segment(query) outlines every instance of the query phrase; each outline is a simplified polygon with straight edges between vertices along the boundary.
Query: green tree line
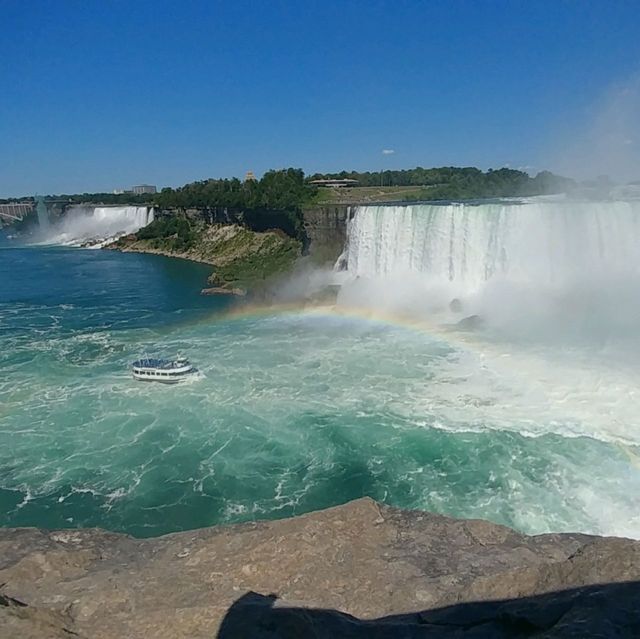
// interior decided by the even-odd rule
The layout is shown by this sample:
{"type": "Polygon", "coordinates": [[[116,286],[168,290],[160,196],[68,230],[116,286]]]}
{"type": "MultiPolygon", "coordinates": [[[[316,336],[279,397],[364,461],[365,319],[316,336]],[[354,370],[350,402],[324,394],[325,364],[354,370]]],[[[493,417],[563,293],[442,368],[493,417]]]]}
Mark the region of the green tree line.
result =
{"type": "Polygon", "coordinates": [[[266,172],[260,180],[241,181],[237,178],[227,179],[210,179],[190,183],[178,188],[164,188],[154,199],[154,203],[163,208],[224,207],[235,209],[295,210],[312,200],[316,192],[316,188],[305,181],[304,173],[301,169],[289,168],[281,170],[273,170],[266,172]]]}
{"type": "Polygon", "coordinates": [[[292,168],[267,171],[260,180],[243,181],[237,178],[225,179],[210,179],[192,182],[176,188],[164,188],[159,193],[138,195],[130,194],[89,193],[49,196],[49,199],[78,203],[150,205],[165,209],[210,208],[247,212],[247,217],[254,219],[266,212],[286,212],[292,220],[297,218],[301,209],[313,202],[318,190],[311,182],[316,179],[347,178],[356,180],[359,186],[406,186],[417,187],[411,199],[467,199],[539,195],[567,191],[576,186],[572,180],[543,171],[532,177],[522,171],[506,168],[484,171],[474,167],[450,167],[428,168],[417,167],[413,169],[376,172],[343,171],[339,173],[316,174],[306,177],[302,169],[292,168]]]}
{"type": "Polygon", "coordinates": [[[485,172],[475,167],[449,167],[429,168],[417,167],[413,169],[370,172],[343,171],[339,173],[315,174],[309,177],[309,181],[320,179],[352,179],[357,181],[359,186],[409,186],[422,187],[420,193],[413,199],[464,199],[494,197],[528,196],[563,192],[575,186],[573,180],[559,176],[547,171],[542,171],[532,178],[526,172],[505,168],[495,170],[491,169],[485,172]]]}
{"type": "Polygon", "coordinates": [[[198,234],[189,220],[184,217],[178,216],[173,216],[155,219],[152,223],[141,229],[136,233],[138,239],[153,239],[158,241],[158,248],[168,248],[174,251],[185,251],[193,247],[197,240],[198,234]]]}
{"type": "Polygon", "coordinates": [[[305,180],[304,172],[300,169],[289,168],[281,170],[273,170],[266,172],[260,180],[241,181],[237,178],[209,179],[192,182],[176,188],[163,188],[159,193],[135,195],[131,193],[113,194],[105,193],[62,194],[48,197],[52,199],[63,200],[71,203],[144,204],[157,206],[161,208],[209,208],[223,207],[242,210],[249,209],[288,210],[298,208],[313,199],[317,189],[305,180]]]}

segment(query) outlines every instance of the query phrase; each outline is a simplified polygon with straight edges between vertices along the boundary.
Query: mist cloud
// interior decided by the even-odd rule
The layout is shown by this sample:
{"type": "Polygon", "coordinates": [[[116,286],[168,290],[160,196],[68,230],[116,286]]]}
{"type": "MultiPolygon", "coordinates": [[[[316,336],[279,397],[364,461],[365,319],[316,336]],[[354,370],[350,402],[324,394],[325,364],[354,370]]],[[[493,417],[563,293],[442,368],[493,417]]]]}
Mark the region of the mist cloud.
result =
{"type": "Polygon", "coordinates": [[[640,74],[636,74],[627,81],[613,85],[607,89],[593,107],[592,112],[583,130],[576,135],[576,139],[568,143],[562,142],[564,149],[558,152],[560,170],[564,173],[581,178],[593,178],[599,175],[607,175],[619,182],[640,180],[640,74]]]}

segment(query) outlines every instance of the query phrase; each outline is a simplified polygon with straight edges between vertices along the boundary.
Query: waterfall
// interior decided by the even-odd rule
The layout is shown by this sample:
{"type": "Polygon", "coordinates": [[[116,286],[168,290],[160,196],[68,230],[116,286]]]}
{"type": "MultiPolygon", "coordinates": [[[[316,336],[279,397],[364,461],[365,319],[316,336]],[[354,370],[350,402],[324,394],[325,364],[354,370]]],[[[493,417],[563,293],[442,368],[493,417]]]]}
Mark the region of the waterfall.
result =
{"type": "Polygon", "coordinates": [[[61,244],[73,246],[82,246],[101,247],[113,241],[121,236],[135,232],[151,223],[154,218],[154,208],[144,206],[109,206],[99,207],[73,206],[68,209],[63,217],[46,235],[42,241],[49,244],[61,244]]]}
{"type": "Polygon", "coordinates": [[[640,274],[640,251],[638,246],[640,226],[640,202],[574,202],[532,198],[528,201],[475,204],[422,204],[402,206],[359,206],[349,225],[347,245],[341,260],[349,275],[355,277],[382,278],[409,274],[434,281],[447,282],[462,293],[475,292],[494,279],[554,286],[601,276],[640,274]]]}
{"type": "Polygon", "coordinates": [[[137,231],[152,222],[154,217],[154,209],[149,207],[139,206],[128,206],[124,207],[95,207],[92,217],[97,227],[120,227],[117,232],[125,232],[129,233],[137,231]]]}
{"type": "Polygon", "coordinates": [[[342,284],[337,302],[342,305],[451,323],[469,319],[464,325],[477,326],[480,318],[485,326],[519,338],[575,340],[601,344],[624,338],[634,342],[633,351],[640,353],[640,338],[637,328],[640,317],[640,201],[581,202],[542,197],[525,200],[484,203],[420,204],[401,206],[358,206],[348,227],[346,248],[336,268],[342,268],[342,284]]]}
{"type": "Polygon", "coordinates": [[[42,196],[36,196],[36,211],[38,218],[38,223],[41,230],[45,232],[49,230],[49,220],[47,207],[42,196]]]}

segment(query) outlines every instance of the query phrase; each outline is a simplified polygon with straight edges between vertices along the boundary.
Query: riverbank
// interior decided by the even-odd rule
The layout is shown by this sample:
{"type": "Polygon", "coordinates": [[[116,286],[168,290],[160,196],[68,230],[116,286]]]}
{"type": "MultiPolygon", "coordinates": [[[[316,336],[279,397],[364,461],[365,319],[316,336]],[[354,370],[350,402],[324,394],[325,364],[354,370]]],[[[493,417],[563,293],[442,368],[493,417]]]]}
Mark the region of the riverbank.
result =
{"type": "Polygon", "coordinates": [[[151,539],[138,539],[97,529],[50,531],[34,529],[0,529],[0,636],[38,639],[74,636],[96,639],[166,637],[190,639],[249,637],[290,638],[307,636],[328,637],[402,637],[533,636],[628,637],[640,622],[635,600],[640,592],[640,541],[575,534],[549,534],[530,537],[487,521],[455,519],[426,512],[399,510],[363,498],[340,506],[288,519],[200,529],[151,539]]]}
{"type": "Polygon", "coordinates": [[[217,293],[242,294],[265,286],[269,280],[290,270],[302,253],[302,243],[279,231],[255,232],[238,225],[210,225],[189,223],[188,230],[181,235],[179,231],[170,235],[163,235],[161,225],[165,222],[154,223],[158,228],[144,228],[145,232],[126,236],[106,248],[127,252],[147,253],[179,258],[209,264],[215,268],[208,281],[211,288],[217,293]]]}

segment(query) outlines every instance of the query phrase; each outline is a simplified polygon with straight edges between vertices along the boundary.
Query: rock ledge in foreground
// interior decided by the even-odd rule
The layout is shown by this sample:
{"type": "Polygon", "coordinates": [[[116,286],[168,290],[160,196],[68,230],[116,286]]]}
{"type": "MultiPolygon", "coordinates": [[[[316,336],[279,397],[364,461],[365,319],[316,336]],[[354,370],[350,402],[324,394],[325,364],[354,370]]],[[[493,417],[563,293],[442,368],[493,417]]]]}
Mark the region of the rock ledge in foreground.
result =
{"type": "Polygon", "coordinates": [[[96,529],[49,531],[34,529],[0,529],[0,637],[42,638],[63,637],[151,639],[157,637],[214,639],[222,625],[221,638],[319,636],[378,637],[559,637],[563,636],[606,637],[602,628],[619,636],[639,636],[640,614],[633,602],[640,597],[638,582],[640,578],[640,541],[575,534],[523,535],[505,527],[478,520],[460,520],[424,512],[398,510],[364,498],[344,505],[290,519],[202,529],[150,539],[137,539],[96,529]]]}

